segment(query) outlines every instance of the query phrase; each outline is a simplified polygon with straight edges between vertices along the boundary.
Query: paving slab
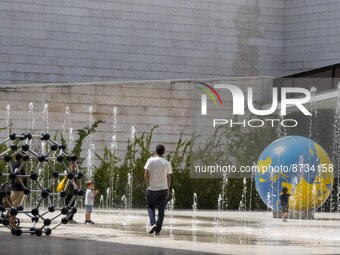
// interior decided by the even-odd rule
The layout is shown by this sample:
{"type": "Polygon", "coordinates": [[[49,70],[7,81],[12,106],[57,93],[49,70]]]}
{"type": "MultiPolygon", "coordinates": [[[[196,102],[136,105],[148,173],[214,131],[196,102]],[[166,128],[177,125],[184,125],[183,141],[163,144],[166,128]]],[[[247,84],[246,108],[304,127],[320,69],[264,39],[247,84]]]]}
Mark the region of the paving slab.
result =
{"type": "MultiPolygon", "coordinates": [[[[279,219],[272,219],[272,212],[248,212],[228,211],[224,212],[210,211],[197,211],[193,220],[193,211],[179,211],[167,212],[162,233],[158,236],[148,234],[148,218],[145,210],[102,210],[96,209],[92,214],[92,219],[96,224],[84,224],[85,211],[79,210],[74,219],[79,223],[62,225],[52,231],[50,236],[39,236],[24,234],[18,237],[11,235],[6,227],[0,227],[0,250],[8,254],[148,254],[340,254],[340,215],[332,213],[317,213],[315,220],[289,220],[286,224],[279,219]]],[[[22,218],[22,226],[27,226],[32,223],[22,218]]]]}

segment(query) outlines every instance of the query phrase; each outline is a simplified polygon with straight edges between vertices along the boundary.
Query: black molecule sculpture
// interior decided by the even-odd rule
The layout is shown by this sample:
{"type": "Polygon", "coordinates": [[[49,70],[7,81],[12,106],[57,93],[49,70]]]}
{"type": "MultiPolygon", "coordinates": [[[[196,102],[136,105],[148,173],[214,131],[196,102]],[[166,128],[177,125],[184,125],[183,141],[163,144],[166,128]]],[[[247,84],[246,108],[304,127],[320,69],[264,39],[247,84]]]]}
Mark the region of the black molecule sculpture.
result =
{"type": "Polygon", "coordinates": [[[0,179],[1,183],[0,194],[0,211],[1,215],[0,219],[0,223],[7,227],[13,235],[19,236],[23,233],[28,233],[39,236],[43,234],[50,235],[55,228],[62,224],[67,224],[77,211],[77,198],[85,194],[81,188],[81,179],[83,175],[78,168],[78,160],[77,156],[67,153],[66,144],[61,144],[53,140],[47,132],[40,135],[33,135],[29,133],[23,134],[17,134],[13,133],[6,139],[0,143],[2,151],[0,151],[0,179]],[[40,153],[30,147],[37,141],[42,144],[40,153]]]}

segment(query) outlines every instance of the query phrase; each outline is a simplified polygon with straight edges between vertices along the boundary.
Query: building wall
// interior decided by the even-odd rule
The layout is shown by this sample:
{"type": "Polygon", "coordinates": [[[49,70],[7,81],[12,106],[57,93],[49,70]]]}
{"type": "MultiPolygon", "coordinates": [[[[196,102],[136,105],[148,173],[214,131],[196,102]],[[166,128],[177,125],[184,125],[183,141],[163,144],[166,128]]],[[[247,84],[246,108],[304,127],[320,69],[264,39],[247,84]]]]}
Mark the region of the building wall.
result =
{"type": "Polygon", "coordinates": [[[340,58],[340,0],[284,0],[284,7],[284,74],[287,75],[314,69],[338,63],[340,58]]]}
{"type": "MultiPolygon", "coordinates": [[[[75,139],[77,137],[76,130],[90,125],[90,112],[88,108],[92,107],[92,119],[106,121],[98,126],[97,132],[92,135],[92,140],[98,153],[102,155],[105,145],[110,149],[113,132],[113,107],[118,107],[116,131],[119,155],[122,156],[126,150],[128,140],[131,136],[131,127],[135,125],[138,137],[144,132],[149,132],[155,125],[159,126],[154,132],[152,147],[159,143],[164,143],[169,151],[173,151],[182,132],[185,140],[192,137],[195,126],[196,115],[200,116],[200,90],[196,89],[197,84],[189,81],[147,81],[149,82],[99,83],[77,84],[17,85],[2,86],[0,90],[0,127],[5,127],[8,122],[12,123],[11,132],[40,134],[47,131],[54,137],[57,131],[62,132],[65,125],[64,139],[68,139],[69,128],[73,127],[75,139]],[[43,112],[46,103],[48,107],[48,118],[44,117],[43,112]],[[70,124],[66,123],[69,115],[65,114],[67,105],[70,111],[70,124]]],[[[249,78],[229,78],[231,79],[204,81],[210,84],[219,83],[225,83],[239,85],[245,92],[248,86],[254,87],[256,101],[266,102],[270,96],[266,96],[272,83],[272,77],[251,77],[249,78]]],[[[223,109],[227,114],[222,117],[231,118],[232,101],[230,93],[220,92],[223,102],[223,109]]],[[[216,109],[221,116],[221,108],[214,107],[209,98],[209,117],[216,109]]],[[[8,130],[0,130],[0,137],[1,141],[8,137],[8,130]]],[[[204,135],[204,125],[198,125],[200,133],[204,135]]],[[[89,148],[87,141],[83,148],[89,148]]],[[[210,132],[212,124],[208,123],[210,132]]]]}
{"type": "Polygon", "coordinates": [[[4,1],[0,0],[0,84],[46,83],[61,82],[88,82],[169,79],[187,79],[217,77],[266,75],[277,76],[282,75],[283,59],[283,0],[234,0],[222,1],[200,0],[167,0],[163,1],[153,0],[71,0],[18,0],[4,1]]]}

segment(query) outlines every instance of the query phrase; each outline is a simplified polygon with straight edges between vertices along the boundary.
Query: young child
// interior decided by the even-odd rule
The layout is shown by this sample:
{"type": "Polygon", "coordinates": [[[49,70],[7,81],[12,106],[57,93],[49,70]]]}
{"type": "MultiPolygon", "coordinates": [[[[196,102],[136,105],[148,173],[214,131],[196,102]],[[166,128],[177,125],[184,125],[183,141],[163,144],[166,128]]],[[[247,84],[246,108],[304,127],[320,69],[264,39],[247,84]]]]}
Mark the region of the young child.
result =
{"type": "Polygon", "coordinates": [[[94,203],[94,198],[98,193],[100,191],[96,190],[94,192],[94,184],[92,180],[88,180],[86,183],[87,191],[86,190],[85,201],[85,206],[86,210],[85,221],[86,224],[96,224],[92,221],[91,220],[91,213],[93,209],[94,203]]]}
{"type": "Polygon", "coordinates": [[[282,207],[282,220],[283,222],[287,222],[287,220],[289,209],[289,197],[292,195],[286,192],[288,192],[288,188],[287,187],[283,187],[282,189],[282,193],[279,198],[280,198],[280,203],[282,207]]]}

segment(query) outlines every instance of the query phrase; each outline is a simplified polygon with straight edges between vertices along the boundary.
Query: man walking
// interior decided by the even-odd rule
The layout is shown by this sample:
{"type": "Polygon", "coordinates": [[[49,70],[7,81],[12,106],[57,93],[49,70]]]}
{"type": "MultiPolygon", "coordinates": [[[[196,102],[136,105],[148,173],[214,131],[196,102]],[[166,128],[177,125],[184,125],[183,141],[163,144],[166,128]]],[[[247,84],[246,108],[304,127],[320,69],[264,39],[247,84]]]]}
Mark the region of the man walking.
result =
{"type": "Polygon", "coordinates": [[[160,143],[156,148],[156,156],[148,159],[144,168],[145,169],[144,178],[146,184],[148,188],[147,191],[146,205],[150,220],[151,227],[149,231],[149,235],[154,233],[157,235],[161,232],[164,216],[164,212],[166,204],[166,201],[169,195],[171,180],[172,168],[170,162],[163,158],[163,155],[165,151],[165,147],[160,143]],[[156,206],[158,209],[158,216],[156,221],[155,214],[155,210],[156,206]]]}

